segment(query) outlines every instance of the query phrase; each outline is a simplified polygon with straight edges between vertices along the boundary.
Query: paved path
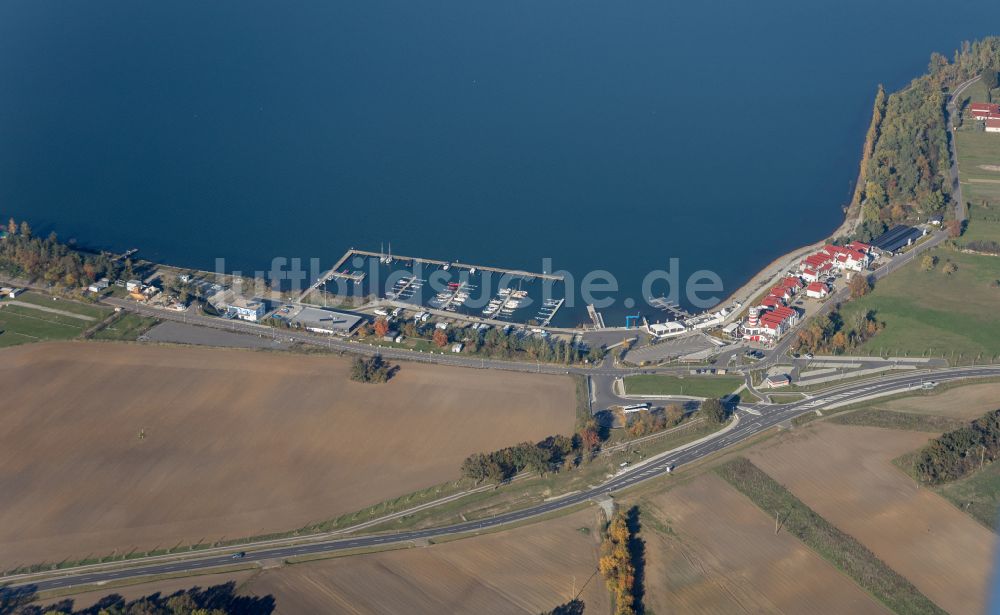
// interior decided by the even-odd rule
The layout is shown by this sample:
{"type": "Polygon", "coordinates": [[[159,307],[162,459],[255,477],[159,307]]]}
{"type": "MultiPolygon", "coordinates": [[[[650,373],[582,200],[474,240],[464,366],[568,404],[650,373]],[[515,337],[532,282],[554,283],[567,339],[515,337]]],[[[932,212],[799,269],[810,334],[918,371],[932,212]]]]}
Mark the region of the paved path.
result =
{"type": "MultiPolygon", "coordinates": [[[[757,404],[741,410],[730,427],[704,440],[650,459],[594,487],[565,497],[487,519],[469,521],[448,526],[388,534],[350,537],[270,548],[255,549],[253,544],[232,548],[245,550],[247,554],[241,563],[280,559],[406,542],[421,541],[446,536],[474,533],[525,520],[600,498],[670,472],[676,468],[705,458],[803,414],[874,398],[919,389],[930,377],[940,382],[1000,376],[1000,366],[981,366],[893,376],[834,387],[818,393],[808,399],[781,405],[757,404]]],[[[40,575],[21,575],[6,579],[15,587],[27,587],[41,591],[162,574],[205,571],[234,563],[230,555],[195,555],[182,560],[165,556],[119,563],[115,568],[98,565],[40,575]]]]}
{"type": "Polygon", "coordinates": [[[951,195],[955,205],[955,218],[960,222],[965,222],[967,214],[965,204],[962,194],[958,166],[957,147],[955,133],[954,117],[957,112],[956,99],[964,90],[980,78],[976,76],[960,84],[949,96],[945,108],[945,118],[950,165],[949,174],[951,185],[951,195]]]}

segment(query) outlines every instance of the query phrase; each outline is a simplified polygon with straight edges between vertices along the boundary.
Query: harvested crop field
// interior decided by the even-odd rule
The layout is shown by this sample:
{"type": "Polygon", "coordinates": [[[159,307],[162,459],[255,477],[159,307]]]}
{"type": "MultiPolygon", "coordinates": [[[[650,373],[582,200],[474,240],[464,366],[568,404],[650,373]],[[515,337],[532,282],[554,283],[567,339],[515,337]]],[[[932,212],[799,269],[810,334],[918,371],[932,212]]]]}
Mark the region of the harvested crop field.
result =
{"type": "Polygon", "coordinates": [[[586,605],[586,613],[606,613],[610,611],[609,595],[597,569],[600,544],[601,514],[596,506],[576,513],[511,530],[432,546],[305,563],[262,572],[239,592],[243,594],[275,596],[278,614],[321,613],[456,613],[482,614],[501,613],[540,613],[569,600],[574,587],[586,605]]]}
{"type": "Polygon", "coordinates": [[[343,358],[243,351],[77,342],[29,345],[0,351],[0,388],[4,393],[4,429],[0,435],[0,486],[5,504],[0,513],[0,567],[203,542],[293,529],[458,477],[460,462],[469,454],[573,430],[575,415],[574,382],[568,378],[412,364],[405,364],[394,379],[384,386],[349,382],[349,361],[343,358]]]}
{"type": "Polygon", "coordinates": [[[747,451],[751,461],[774,478],[825,519],[864,544],[889,566],[912,582],[923,594],[950,613],[980,613],[984,610],[996,536],[932,491],[920,487],[891,463],[892,459],[922,446],[931,437],[929,433],[840,425],[822,421],[747,451]]]}
{"type": "Polygon", "coordinates": [[[984,383],[953,388],[936,395],[921,395],[890,401],[882,406],[888,409],[903,412],[929,414],[972,420],[980,417],[987,412],[1000,408],[1000,383],[984,383]]]}
{"type": "Polygon", "coordinates": [[[704,474],[690,483],[655,496],[640,505],[643,538],[646,542],[645,605],[652,612],[704,613],[769,612],[830,614],[849,613],[889,613],[883,606],[796,538],[785,532],[774,534],[774,520],[715,474],[704,474]]]}

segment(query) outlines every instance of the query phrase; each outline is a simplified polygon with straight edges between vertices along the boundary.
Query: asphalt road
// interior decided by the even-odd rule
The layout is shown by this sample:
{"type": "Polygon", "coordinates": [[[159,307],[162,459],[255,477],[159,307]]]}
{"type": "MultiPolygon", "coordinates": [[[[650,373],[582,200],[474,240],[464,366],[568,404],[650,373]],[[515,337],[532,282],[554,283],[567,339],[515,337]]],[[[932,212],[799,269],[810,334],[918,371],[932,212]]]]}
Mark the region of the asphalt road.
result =
{"type": "Polygon", "coordinates": [[[473,357],[448,352],[434,353],[372,345],[335,336],[322,335],[290,330],[285,330],[234,319],[230,320],[193,313],[154,308],[131,301],[111,297],[104,299],[104,303],[146,316],[277,340],[283,343],[298,342],[332,350],[365,355],[378,354],[387,359],[430,363],[484,369],[498,369],[512,371],[551,374],[568,374],[618,376],[639,373],[663,373],[686,372],[690,366],[677,366],[653,368],[626,368],[616,367],[610,362],[606,361],[599,366],[564,365],[536,362],[511,361],[473,357]]]}
{"type": "Polygon", "coordinates": [[[977,81],[980,77],[976,76],[959,85],[948,98],[945,108],[945,118],[946,122],[949,153],[949,177],[951,184],[951,193],[952,199],[955,203],[955,218],[960,222],[964,222],[967,214],[961,188],[958,168],[957,151],[954,118],[957,112],[956,99],[968,86],[977,81]]]}
{"type": "MultiPolygon", "coordinates": [[[[916,374],[911,373],[833,387],[801,401],[780,405],[759,404],[741,407],[738,426],[680,451],[651,458],[591,489],[566,496],[560,499],[490,518],[437,528],[410,531],[387,535],[363,536],[273,548],[253,550],[253,545],[243,545],[248,554],[240,562],[260,562],[313,554],[330,553],[350,549],[379,546],[392,543],[425,540],[437,537],[481,531],[528,519],[581,503],[606,494],[616,492],[667,473],[671,469],[692,463],[732,446],[794,417],[835,405],[864,400],[870,396],[887,395],[906,390],[919,389],[924,382],[931,379],[941,382],[961,379],[1000,376],[1000,366],[981,366],[940,370],[916,374]]],[[[185,571],[199,571],[232,564],[234,560],[229,555],[215,555],[201,558],[197,556],[180,561],[122,563],[123,568],[98,570],[62,571],[35,581],[15,581],[14,587],[30,586],[36,591],[40,591],[185,571]]]]}

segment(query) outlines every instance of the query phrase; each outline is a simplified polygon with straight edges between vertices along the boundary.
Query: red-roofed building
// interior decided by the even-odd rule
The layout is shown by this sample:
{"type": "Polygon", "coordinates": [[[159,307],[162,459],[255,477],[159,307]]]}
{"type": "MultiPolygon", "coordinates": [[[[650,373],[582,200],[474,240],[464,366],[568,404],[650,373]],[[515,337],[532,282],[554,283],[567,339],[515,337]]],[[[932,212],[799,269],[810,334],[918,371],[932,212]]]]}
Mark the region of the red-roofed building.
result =
{"type": "Polygon", "coordinates": [[[867,251],[868,245],[855,241],[851,246],[838,246],[830,244],[824,246],[823,251],[806,259],[806,264],[818,269],[822,267],[822,257],[825,257],[838,268],[842,270],[849,270],[860,271],[866,268],[871,261],[867,251]]]}
{"type": "Polygon", "coordinates": [[[792,292],[781,284],[772,288],[769,292],[769,296],[776,297],[785,301],[791,298],[792,292]]]}
{"type": "Polygon", "coordinates": [[[782,286],[787,289],[794,294],[796,292],[803,286],[801,281],[798,277],[794,276],[787,276],[782,282],[782,286]]]}
{"type": "Polygon", "coordinates": [[[1000,115],[996,116],[998,117],[993,117],[986,119],[985,126],[985,132],[1000,132],[1000,115]]]}
{"type": "Polygon", "coordinates": [[[830,261],[831,257],[828,253],[821,252],[809,256],[804,260],[803,265],[813,269],[818,269],[822,264],[830,261]]]}
{"type": "Polygon", "coordinates": [[[778,338],[798,323],[799,313],[791,308],[779,305],[770,311],[763,313],[755,324],[751,325],[748,321],[744,328],[744,339],[758,341],[762,339],[771,340],[778,338]]]}
{"type": "Polygon", "coordinates": [[[855,240],[845,247],[855,250],[864,254],[868,254],[871,250],[871,246],[862,242],[855,240]]]}
{"type": "Polygon", "coordinates": [[[817,271],[813,268],[806,267],[802,269],[801,275],[802,279],[807,282],[814,282],[818,280],[818,275],[817,271]]]}
{"type": "Polygon", "coordinates": [[[991,115],[1000,116],[1000,105],[989,103],[971,103],[969,108],[970,114],[975,120],[983,120],[988,119],[991,115]]]}
{"type": "Polygon", "coordinates": [[[806,289],[806,295],[811,298],[822,299],[828,295],[829,291],[828,286],[824,283],[816,281],[808,285],[806,289]]]}
{"type": "Polygon", "coordinates": [[[761,301],[760,305],[769,308],[773,308],[782,306],[785,303],[779,298],[770,295],[761,301]]]}

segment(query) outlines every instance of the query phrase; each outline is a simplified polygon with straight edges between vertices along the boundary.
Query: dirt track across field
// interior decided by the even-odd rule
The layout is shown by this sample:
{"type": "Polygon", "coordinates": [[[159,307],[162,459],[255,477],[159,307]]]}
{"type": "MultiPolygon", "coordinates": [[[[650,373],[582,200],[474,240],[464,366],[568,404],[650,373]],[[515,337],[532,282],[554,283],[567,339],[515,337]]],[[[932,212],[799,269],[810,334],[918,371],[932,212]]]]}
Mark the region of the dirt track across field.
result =
{"type": "Polygon", "coordinates": [[[205,542],[297,528],[458,477],[459,464],[468,454],[572,431],[575,413],[574,383],[568,378],[408,364],[385,386],[349,382],[349,361],[344,358],[230,350],[72,342],[29,345],[0,351],[3,429],[0,433],[0,567],[205,542]]]}
{"type": "Polygon", "coordinates": [[[892,568],[904,576],[937,605],[955,615],[984,612],[997,536],[930,490],[921,488],[890,462],[893,458],[920,447],[932,436],[926,433],[840,425],[822,421],[761,447],[749,450],[748,457],[824,518],[860,541],[892,568]]]}

